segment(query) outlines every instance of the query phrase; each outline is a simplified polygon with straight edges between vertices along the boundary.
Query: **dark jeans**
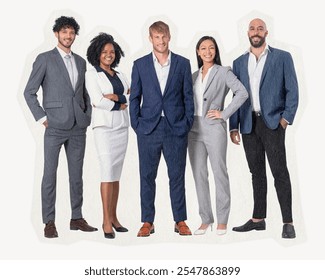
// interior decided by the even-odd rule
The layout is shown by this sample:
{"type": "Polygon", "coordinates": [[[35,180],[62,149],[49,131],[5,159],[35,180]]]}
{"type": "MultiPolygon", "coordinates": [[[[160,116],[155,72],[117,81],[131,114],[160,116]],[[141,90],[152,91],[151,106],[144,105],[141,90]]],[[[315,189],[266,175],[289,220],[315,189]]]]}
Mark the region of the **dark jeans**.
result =
{"type": "Polygon", "coordinates": [[[274,183],[281,210],[283,223],[292,223],[292,198],[290,177],[287,167],[285,145],[285,131],[280,124],[277,129],[273,130],[269,129],[265,124],[261,116],[256,116],[253,113],[253,128],[251,133],[242,135],[244,147],[249,168],[252,175],[252,179],[254,199],[254,205],[253,218],[261,219],[266,217],[267,201],[267,182],[265,156],[266,154],[271,171],[274,178],[274,183]]]}

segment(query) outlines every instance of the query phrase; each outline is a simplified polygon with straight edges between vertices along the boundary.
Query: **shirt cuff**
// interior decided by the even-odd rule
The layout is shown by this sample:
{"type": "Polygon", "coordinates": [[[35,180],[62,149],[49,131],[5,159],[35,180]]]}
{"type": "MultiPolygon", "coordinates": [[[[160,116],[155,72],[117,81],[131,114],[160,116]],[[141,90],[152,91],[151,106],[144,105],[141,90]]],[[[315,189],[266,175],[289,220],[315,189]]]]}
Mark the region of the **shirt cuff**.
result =
{"type": "Polygon", "coordinates": [[[42,124],[47,120],[47,117],[45,116],[40,119],[36,121],[39,123],[42,124]]]}
{"type": "Polygon", "coordinates": [[[287,123],[288,124],[290,124],[290,122],[286,120],[286,119],[282,117],[287,123]]]}

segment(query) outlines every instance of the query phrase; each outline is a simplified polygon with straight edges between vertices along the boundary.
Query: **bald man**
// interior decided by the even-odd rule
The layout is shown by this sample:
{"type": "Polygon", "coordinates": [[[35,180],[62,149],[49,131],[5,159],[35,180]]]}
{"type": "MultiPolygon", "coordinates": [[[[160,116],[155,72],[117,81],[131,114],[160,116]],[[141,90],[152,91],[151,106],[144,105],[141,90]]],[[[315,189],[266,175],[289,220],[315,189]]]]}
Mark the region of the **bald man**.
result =
{"type": "Polygon", "coordinates": [[[234,144],[239,145],[241,138],[239,132],[241,133],[247,161],[252,177],[254,206],[252,218],[242,226],[234,227],[232,231],[245,232],[253,230],[266,230],[266,225],[267,193],[266,156],[274,179],[274,184],[281,210],[283,225],[282,238],[296,238],[292,215],[292,195],[290,178],[286,162],[285,139],[285,133],[288,125],[292,125],[298,105],[298,85],[292,57],[289,52],[273,48],[266,43],[266,38],[268,34],[267,26],[263,20],[256,18],[249,23],[248,36],[250,43],[250,49],[233,62],[233,72],[244,85],[249,93],[249,98],[230,118],[230,138],[234,144]]]}

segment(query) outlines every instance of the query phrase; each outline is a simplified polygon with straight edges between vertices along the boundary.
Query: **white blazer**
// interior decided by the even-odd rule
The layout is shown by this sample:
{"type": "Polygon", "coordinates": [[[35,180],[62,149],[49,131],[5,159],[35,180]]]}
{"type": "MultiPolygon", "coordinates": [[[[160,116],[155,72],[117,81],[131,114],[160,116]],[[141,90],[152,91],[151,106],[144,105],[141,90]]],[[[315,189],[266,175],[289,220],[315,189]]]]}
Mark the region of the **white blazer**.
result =
{"type": "MultiPolygon", "coordinates": [[[[86,71],[85,78],[86,87],[91,100],[91,104],[93,105],[92,116],[92,128],[99,126],[105,126],[113,129],[113,123],[114,115],[121,114],[118,116],[122,123],[117,126],[128,127],[129,125],[128,109],[115,111],[110,111],[114,106],[114,102],[104,97],[105,93],[106,94],[114,93],[112,84],[106,76],[104,72],[99,72],[94,68],[86,71]]],[[[129,89],[129,84],[124,74],[118,72],[117,74],[122,83],[124,87],[124,92],[123,94],[126,98],[128,105],[129,101],[129,94],[127,94],[129,89]]]]}

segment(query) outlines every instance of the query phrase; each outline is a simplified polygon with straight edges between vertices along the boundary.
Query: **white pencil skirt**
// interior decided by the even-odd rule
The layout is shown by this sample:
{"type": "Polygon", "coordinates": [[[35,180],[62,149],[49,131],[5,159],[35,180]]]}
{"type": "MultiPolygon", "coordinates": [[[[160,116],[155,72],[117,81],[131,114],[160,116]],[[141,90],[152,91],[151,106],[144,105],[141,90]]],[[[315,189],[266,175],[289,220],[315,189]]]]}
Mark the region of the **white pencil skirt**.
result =
{"type": "Polygon", "coordinates": [[[120,129],[114,129],[102,126],[100,127],[95,127],[93,130],[95,144],[100,164],[101,182],[110,182],[119,181],[120,179],[125,156],[128,142],[128,127],[118,128],[120,129]]]}

